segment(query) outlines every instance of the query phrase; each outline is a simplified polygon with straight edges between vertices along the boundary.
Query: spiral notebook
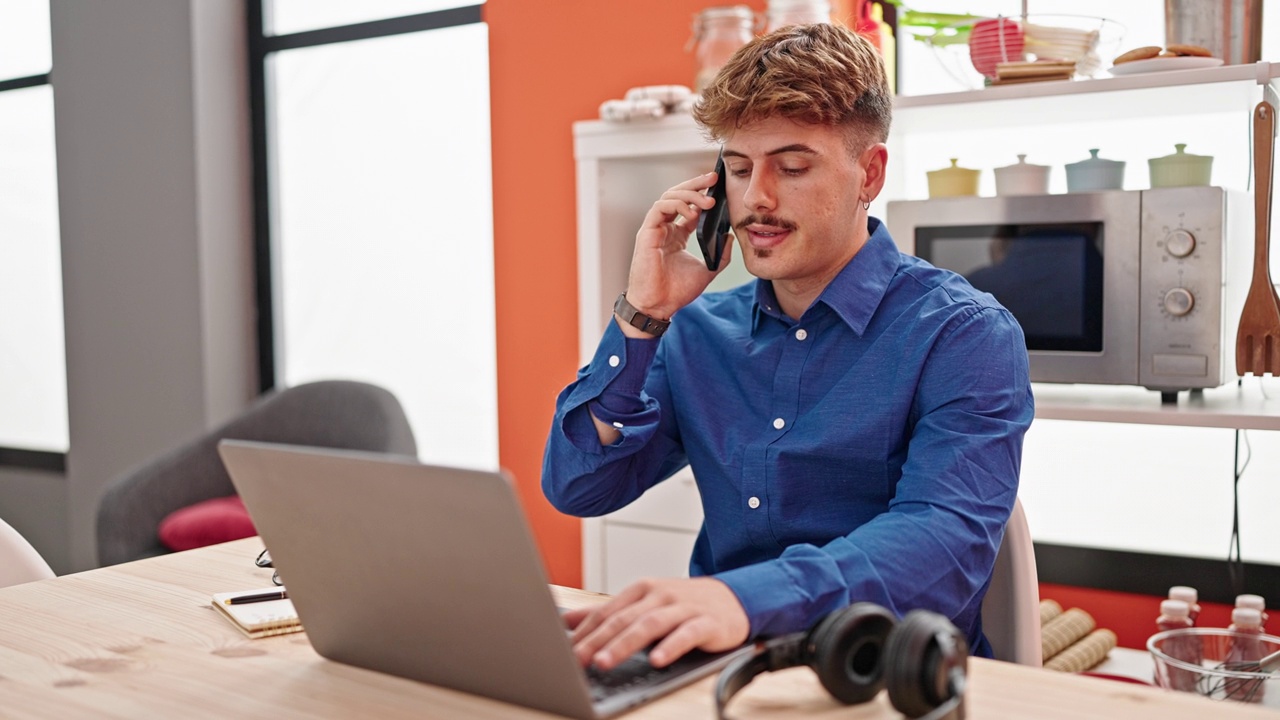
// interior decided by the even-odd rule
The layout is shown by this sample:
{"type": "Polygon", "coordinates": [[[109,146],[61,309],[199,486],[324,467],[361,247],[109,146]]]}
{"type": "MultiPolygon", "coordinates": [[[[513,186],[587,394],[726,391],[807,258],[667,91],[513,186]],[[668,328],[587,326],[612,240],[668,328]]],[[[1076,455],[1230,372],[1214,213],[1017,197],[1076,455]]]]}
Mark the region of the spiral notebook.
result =
{"type": "Polygon", "coordinates": [[[300,632],[303,628],[291,600],[287,598],[267,601],[242,604],[230,604],[226,601],[238,596],[252,595],[268,591],[261,589],[243,591],[216,593],[212,596],[211,604],[220,611],[239,629],[250,638],[258,638],[300,632]]]}

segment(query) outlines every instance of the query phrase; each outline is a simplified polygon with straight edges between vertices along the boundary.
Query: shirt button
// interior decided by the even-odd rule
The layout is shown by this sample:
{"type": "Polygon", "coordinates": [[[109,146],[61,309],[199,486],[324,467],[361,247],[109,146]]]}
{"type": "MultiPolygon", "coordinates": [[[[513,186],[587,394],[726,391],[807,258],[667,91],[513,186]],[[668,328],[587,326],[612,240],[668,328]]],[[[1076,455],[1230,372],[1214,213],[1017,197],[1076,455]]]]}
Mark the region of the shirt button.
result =
{"type": "Polygon", "coordinates": [[[776,429],[780,429],[784,428],[785,424],[785,420],[781,418],[776,418],[773,422],[773,427],[776,429]]]}
{"type": "Polygon", "coordinates": [[[749,498],[748,503],[749,507],[753,509],[757,509],[760,505],[760,501],[758,497],[754,497],[749,498]]]}
{"type": "Polygon", "coordinates": [[[616,421],[612,423],[613,427],[620,429],[624,428],[624,424],[621,422],[616,421]]]}
{"type": "Polygon", "coordinates": [[[608,362],[611,367],[617,367],[620,363],[620,359],[618,355],[613,355],[609,358],[608,362]]]}
{"type": "Polygon", "coordinates": [[[807,331],[802,328],[795,331],[795,338],[799,341],[804,341],[807,337],[807,331]]]}

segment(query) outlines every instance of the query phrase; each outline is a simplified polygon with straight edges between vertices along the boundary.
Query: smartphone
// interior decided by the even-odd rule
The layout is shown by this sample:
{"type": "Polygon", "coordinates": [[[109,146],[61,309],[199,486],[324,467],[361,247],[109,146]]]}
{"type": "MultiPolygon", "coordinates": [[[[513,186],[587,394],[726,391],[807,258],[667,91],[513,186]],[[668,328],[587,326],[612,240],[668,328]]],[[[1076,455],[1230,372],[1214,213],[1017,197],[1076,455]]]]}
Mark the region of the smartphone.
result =
{"type": "Polygon", "coordinates": [[[726,174],[722,148],[715,166],[717,181],[708,193],[717,201],[713,207],[701,213],[696,231],[697,239],[708,269],[712,271],[718,271],[731,227],[727,203],[726,174]]]}

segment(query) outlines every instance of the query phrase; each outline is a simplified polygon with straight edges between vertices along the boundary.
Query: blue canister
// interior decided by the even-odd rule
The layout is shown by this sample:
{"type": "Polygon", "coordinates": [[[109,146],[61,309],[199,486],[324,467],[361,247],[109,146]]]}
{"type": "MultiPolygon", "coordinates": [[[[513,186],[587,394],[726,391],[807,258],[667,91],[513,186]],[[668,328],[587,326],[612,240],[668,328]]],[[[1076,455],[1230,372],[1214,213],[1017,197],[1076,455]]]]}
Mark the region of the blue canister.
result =
{"type": "Polygon", "coordinates": [[[1123,188],[1125,161],[1098,158],[1099,149],[1090,149],[1090,158],[1074,163],[1070,163],[1065,166],[1068,192],[1070,193],[1118,190],[1123,188]]]}

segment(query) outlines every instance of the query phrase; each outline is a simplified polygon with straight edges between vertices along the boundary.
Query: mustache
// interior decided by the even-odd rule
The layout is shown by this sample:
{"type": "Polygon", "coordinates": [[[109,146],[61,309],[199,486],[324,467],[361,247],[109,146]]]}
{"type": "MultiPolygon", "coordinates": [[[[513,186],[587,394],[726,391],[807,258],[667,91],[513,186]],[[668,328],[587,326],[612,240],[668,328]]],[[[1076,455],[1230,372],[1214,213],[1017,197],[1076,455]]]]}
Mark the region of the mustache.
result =
{"type": "Polygon", "coordinates": [[[797,229],[797,225],[793,222],[773,215],[759,215],[751,214],[746,217],[734,225],[735,229],[742,230],[752,224],[760,224],[779,228],[789,231],[793,231],[797,229]]]}

